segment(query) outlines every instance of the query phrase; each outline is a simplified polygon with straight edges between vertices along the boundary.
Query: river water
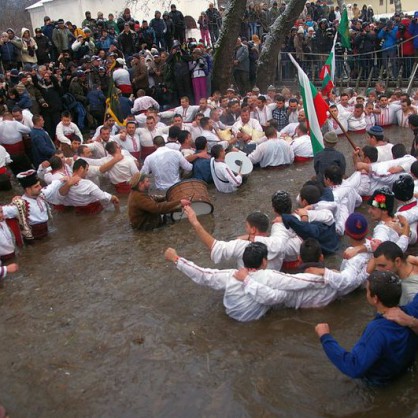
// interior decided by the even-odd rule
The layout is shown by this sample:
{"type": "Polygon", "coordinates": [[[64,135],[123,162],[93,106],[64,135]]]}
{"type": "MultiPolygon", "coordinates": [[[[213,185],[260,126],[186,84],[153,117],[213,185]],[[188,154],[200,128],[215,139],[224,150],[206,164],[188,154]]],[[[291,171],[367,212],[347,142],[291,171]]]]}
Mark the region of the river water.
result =
{"type": "MultiPolygon", "coordinates": [[[[257,322],[239,323],[228,318],[224,312],[221,292],[196,285],[163,259],[164,249],[171,245],[182,255],[203,266],[212,266],[208,252],[196,237],[186,219],[154,232],[139,233],[131,230],[127,220],[126,198],[122,198],[119,214],[112,207],[95,217],[80,217],[71,213],[54,215],[50,237],[23,250],[19,256],[20,272],[6,280],[0,292],[0,403],[6,406],[12,418],[123,417],[408,417],[417,416],[418,394],[415,374],[413,370],[387,389],[371,389],[343,375],[326,359],[313,327],[319,322],[329,322],[333,334],[344,347],[351,348],[374,313],[366,301],[364,290],[359,290],[323,309],[273,311],[257,322]]],[[[228,240],[244,233],[244,218],[249,212],[259,209],[271,214],[270,197],[278,189],[288,190],[295,196],[306,179],[314,174],[311,163],[294,166],[284,171],[254,171],[245,185],[235,195],[221,195],[213,189],[209,190],[215,209],[214,214],[200,218],[204,225],[215,237],[228,240]]],[[[408,149],[413,136],[408,129],[392,128],[386,134],[394,142],[404,142],[408,149]]],[[[351,172],[351,150],[346,140],[342,138],[337,148],[344,152],[351,172]]],[[[328,265],[338,267],[340,258],[335,256],[325,260],[328,265]]],[[[364,144],[363,136],[352,137],[360,146],[364,144]]]]}

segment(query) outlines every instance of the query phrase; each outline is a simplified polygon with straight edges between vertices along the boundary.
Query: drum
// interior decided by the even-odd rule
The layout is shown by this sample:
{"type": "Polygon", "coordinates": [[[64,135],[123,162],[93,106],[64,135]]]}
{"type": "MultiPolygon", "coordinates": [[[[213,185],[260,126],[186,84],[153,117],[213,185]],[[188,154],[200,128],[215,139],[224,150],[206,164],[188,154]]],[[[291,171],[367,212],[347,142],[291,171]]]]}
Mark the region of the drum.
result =
{"type": "MultiPolygon", "coordinates": [[[[214,208],[210,200],[207,188],[207,185],[204,181],[195,179],[180,181],[169,188],[166,193],[166,201],[172,201],[186,199],[191,200],[191,205],[197,216],[211,214],[214,208]]],[[[171,216],[174,221],[182,220],[181,219],[183,215],[182,212],[173,212],[171,216]]]]}
{"type": "Polygon", "coordinates": [[[235,152],[229,152],[225,158],[225,162],[232,171],[236,174],[240,173],[242,176],[247,175],[251,173],[253,169],[253,165],[249,158],[247,157],[245,153],[241,151],[235,152]],[[241,172],[240,170],[241,167],[241,172]]]}

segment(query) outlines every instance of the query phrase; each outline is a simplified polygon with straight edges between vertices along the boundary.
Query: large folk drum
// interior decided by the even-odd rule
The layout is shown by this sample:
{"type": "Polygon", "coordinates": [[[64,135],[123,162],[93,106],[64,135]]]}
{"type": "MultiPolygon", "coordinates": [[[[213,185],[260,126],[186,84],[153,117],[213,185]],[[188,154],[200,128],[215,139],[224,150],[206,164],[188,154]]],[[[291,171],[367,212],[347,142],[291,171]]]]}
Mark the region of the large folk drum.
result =
{"type": "MultiPolygon", "coordinates": [[[[191,206],[198,216],[212,213],[214,208],[210,200],[207,188],[207,185],[204,181],[195,179],[189,179],[176,183],[167,190],[166,195],[166,201],[172,201],[186,199],[191,200],[191,206]]],[[[182,212],[175,212],[171,215],[173,220],[177,221],[182,218],[182,212]]]]}

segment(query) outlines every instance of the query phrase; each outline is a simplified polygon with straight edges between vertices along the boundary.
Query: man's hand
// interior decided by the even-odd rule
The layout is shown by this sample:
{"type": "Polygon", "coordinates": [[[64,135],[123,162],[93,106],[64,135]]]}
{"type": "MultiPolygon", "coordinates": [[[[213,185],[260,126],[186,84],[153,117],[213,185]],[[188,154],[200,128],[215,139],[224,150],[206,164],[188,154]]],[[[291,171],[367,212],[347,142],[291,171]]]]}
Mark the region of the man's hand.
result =
{"type": "Polygon", "coordinates": [[[190,205],[186,205],[188,206],[184,206],[184,212],[186,215],[190,223],[193,225],[199,224],[196,213],[190,205]]]}
{"type": "Polygon", "coordinates": [[[301,217],[301,218],[305,216],[308,216],[308,210],[307,212],[306,208],[299,208],[295,210],[295,213],[301,217]]]}
{"type": "Polygon", "coordinates": [[[79,182],[82,178],[79,176],[75,174],[69,178],[67,183],[71,186],[78,184],[79,182]]]}
{"type": "Polygon", "coordinates": [[[408,315],[404,312],[398,307],[391,307],[393,308],[388,308],[384,314],[383,315],[385,318],[394,322],[401,326],[410,326],[413,322],[413,317],[408,315]]]}
{"type": "Polygon", "coordinates": [[[176,262],[178,258],[179,258],[175,249],[168,247],[170,248],[167,248],[164,254],[164,256],[167,261],[176,262]]]}
{"type": "Polygon", "coordinates": [[[190,206],[189,205],[191,204],[190,200],[186,199],[182,199],[180,200],[182,207],[190,206]]]}
{"type": "Polygon", "coordinates": [[[11,264],[10,264],[6,266],[7,268],[7,272],[9,273],[13,273],[17,272],[19,268],[18,264],[14,263],[13,263],[11,264]]]}
{"type": "Polygon", "coordinates": [[[399,223],[399,224],[401,227],[400,234],[408,237],[410,233],[410,226],[408,222],[404,216],[400,215],[397,216],[399,223]]]}
{"type": "Polygon", "coordinates": [[[118,197],[117,197],[114,195],[111,196],[111,201],[115,207],[115,208],[118,207],[119,207],[119,201],[118,197]]]}
{"type": "Polygon", "coordinates": [[[244,267],[243,267],[238,270],[235,271],[233,275],[235,279],[242,282],[245,280],[248,275],[248,269],[244,267]]]}
{"type": "Polygon", "coordinates": [[[396,167],[392,167],[388,169],[388,172],[391,174],[395,174],[400,173],[404,171],[402,167],[400,166],[394,166],[396,167]]]}
{"type": "Polygon", "coordinates": [[[320,323],[316,325],[315,330],[315,331],[319,338],[321,338],[323,335],[331,333],[330,332],[330,328],[328,324],[326,323],[320,323]]]}
{"type": "Polygon", "coordinates": [[[43,168],[47,168],[51,166],[50,165],[49,161],[43,161],[41,164],[41,165],[43,168]]]}
{"type": "Polygon", "coordinates": [[[346,259],[350,259],[358,254],[358,248],[356,247],[349,247],[344,251],[343,258],[346,259]]]}

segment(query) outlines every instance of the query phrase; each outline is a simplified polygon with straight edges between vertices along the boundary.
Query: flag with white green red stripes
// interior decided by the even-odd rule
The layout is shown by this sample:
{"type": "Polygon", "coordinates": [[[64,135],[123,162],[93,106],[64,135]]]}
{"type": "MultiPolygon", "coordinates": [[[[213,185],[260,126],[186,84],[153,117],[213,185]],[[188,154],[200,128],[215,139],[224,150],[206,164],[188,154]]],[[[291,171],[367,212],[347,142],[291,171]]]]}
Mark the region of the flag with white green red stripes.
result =
{"type": "Polygon", "coordinates": [[[329,55],[325,63],[320,72],[319,77],[322,81],[321,91],[324,95],[328,95],[328,93],[332,90],[334,86],[335,68],[335,46],[337,37],[337,33],[334,38],[333,45],[329,55]]]}
{"type": "Polygon", "coordinates": [[[329,107],[321,95],[310,81],[308,77],[290,53],[288,54],[291,60],[297,69],[301,95],[303,100],[303,105],[312,144],[314,156],[324,148],[323,137],[321,130],[321,126],[323,126],[327,119],[327,112],[329,107]]]}

